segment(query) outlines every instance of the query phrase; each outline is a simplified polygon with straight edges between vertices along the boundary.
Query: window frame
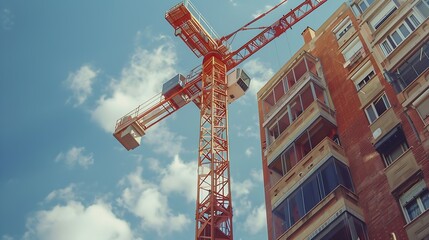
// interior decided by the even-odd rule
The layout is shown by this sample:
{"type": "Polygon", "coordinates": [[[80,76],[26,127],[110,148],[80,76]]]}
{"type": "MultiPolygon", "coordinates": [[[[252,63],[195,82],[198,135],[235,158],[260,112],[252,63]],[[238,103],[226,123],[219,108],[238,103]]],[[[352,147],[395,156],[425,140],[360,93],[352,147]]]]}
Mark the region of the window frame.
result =
{"type": "Polygon", "coordinates": [[[371,81],[376,75],[374,69],[370,70],[365,76],[366,77],[361,78],[361,80],[360,81],[355,83],[355,88],[356,86],[357,91],[359,91],[365,87],[367,83],[371,81]],[[363,83],[362,85],[360,84],[363,83]]]}
{"type": "Polygon", "coordinates": [[[422,180],[421,180],[400,196],[399,201],[403,214],[407,223],[407,224],[413,221],[421,215],[427,211],[429,211],[429,205],[426,209],[423,203],[422,199],[425,195],[429,195],[429,191],[424,181],[422,180]],[[419,209],[420,213],[416,216],[412,218],[409,213],[408,210],[407,206],[414,202],[415,201],[419,209]]]}
{"type": "Polygon", "coordinates": [[[398,8],[398,6],[392,1],[391,0],[388,4],[383,7],[383,9],[377,14],[384,14],[382,15],[376,15],[372,20],[370,23],[371,27],[375,30],[376,30],[393,14],[398,8]],[[376,18],[377,20],[377,22],[373,22],[376,18]]]}
{"type": "Polygon", "coordinates": [[[363,13],[373,4],[375,0],[363,0],[359,2],[356,5],[359,9],[361,12],[362,13],[363,13]],[[365,3],[365,9],[362,9],[361,6],[362,3],[365,3]],[[371,2],[368,2],[369,1],[371,2]]]}
{"type": "Polygon", "coordinates": [[[397,48],[409,37],[413,34],[422,23],[422,19],[416,16],[415,12],[413,12],[405,18],[401,23],[390,32],[384,40],[383,39],[379,45],[379,46],[383,53],[386,57],[390,55],[397,48]],[[405,27],[409,32],[409,33],[406,37],[400,29],[401,26],[405,26],[405,27]],[[395,33],[399,35],[400,38],[401,36],[401,41],[398,43],[396,42],[394,37],[393,36],[395,33]],[[418,26],[415,21],[415,20],[419,21],[418,26]]]}
{"type": "MultiPolygon", "coordinates": [[[[396,146],[395,146],[394,150],[396,150],[401,147],[402,153],[394,159],[393,160],[391,154],[381,153],[381,155],[383,159],[385,166],[387,167],[391,165],[403,155],[409,148],[409,147],[406,141],[404,141],[402,142],[396,146]]],[[[388,152],[390,153],[394,152],[392,151],[388,152]]]]}
{"type": "Polygon", "coordinates": [[[376,120],[380,118],[381,115],[383,115],[383,113],[387,112],[387,110],[391,108],[391,105],[389,100],[385,92],[382,93],[384,94],[382,94],[373,101],[365,108],[365,112],[368,120],[370,124],[373,124],[376,120]],[[378,113],[376,107],[375,108],[375,103],[379,101],[382,99],[386,109],[384,112],[380,113],[378,113]],[[373,120],[371,120],[368,110],[370,107],[371,109],[375,115],[375,119],[373,120]]]}

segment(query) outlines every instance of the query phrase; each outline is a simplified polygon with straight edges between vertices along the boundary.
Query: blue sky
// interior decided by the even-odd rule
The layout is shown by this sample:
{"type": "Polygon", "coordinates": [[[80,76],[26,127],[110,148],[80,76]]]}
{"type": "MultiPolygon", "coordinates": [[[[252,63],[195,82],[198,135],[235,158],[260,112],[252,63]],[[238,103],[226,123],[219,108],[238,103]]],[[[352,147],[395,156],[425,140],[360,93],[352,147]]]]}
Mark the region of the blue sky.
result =
{"type": "MultiPolygon", "coordinates": [[[[160,91],[163,83],[178,73],[186,73],[201,63],[180,39],[174,37],[173,30],[164,18],[164,13],[179,1],[119,1],[107,0],[41,1],[1,0],[0,5],[0,80],[2,116],[1,120],[2,131],[0,141],[0,239],[93,240],[113,239],[118,240],[143,239],[194,239],[194,231],[197,152],[199,121],[198,109],[191,103],[146,133],[138,149],[128,152],[112,137],[112,130],[117,119],[160,91]]],[[[303,43],[300,33],[308,25],[316,29],[343,1],[331,0],[278,39],[250,58],[241,66],[252,77],[252,85],[247,95],[230,106],[229,131],[234,217],[234,239],[258,240],[267,239],[256,99],[256,92],[303,43]]],[[[235,0],[207,1],[193,0],[194,4],[221,36],[230,33],[279,1],[235,0]]],[[[271,14],[261,25],[267,25],[301,1],[290,0],[287,4],[271,14]]],[[[232,48],[236,48],[257,32],[248,32],[237,36],[232,48]]]]}

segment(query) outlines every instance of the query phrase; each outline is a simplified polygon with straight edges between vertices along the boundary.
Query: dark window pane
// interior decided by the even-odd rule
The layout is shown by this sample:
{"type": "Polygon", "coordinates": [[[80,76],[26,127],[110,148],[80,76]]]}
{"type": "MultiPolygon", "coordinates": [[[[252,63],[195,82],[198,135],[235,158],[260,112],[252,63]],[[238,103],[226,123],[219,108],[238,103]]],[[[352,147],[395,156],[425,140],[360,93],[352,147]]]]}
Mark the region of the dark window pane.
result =
{"type": "Polygon", "coordinates": [[[292,146],[287,149],[282,155],[285,163],[285,172],[287,173],[291,168],[297,164],[298,160],[296,156],[295,148],[293,144],[292,146]]]}
{"type": "Polygon", "coordinates": [[[410,221],[411,221],[421,214],[421,211],[419,207],[416,199],[413,200],[405,206],[405,208],[409,217],[410,221]]]}
{"type": "Polygon", "coordinates": [[[352,181],[348,168],[343,164],[339,162],[336,162],[338,174],[340,179],[340,183],[345,187],[351,191],[353,191],[353,186],[352,181]]]}
{"type": "Polygon", "coordinates": [[[360,8],[363,13],[367,8],[367,6],[365,2],[363,0],[359,5],[360,8]]]}
{"type": "Polygon", "coordinates": [[[422,202],[424,206],[425,210],[429,209],[429,191],[427,190],[426,190],[422,193],[421,198],[422,202]]]}
{"type": "Polygon", "coordinates": [[[405,21],[408,26],[411,30],[412,31],[416,30],[415,29],[415,27],[414,26],[408,18],[406,18],[405,21]]]}
{"type": "Polygon", "coordinates": [[[397,31],[396,31],[392,33],[392,38],[395,42],[397,46],[398,45],[402,42],[403,39],[402,38],[397,31]]]}
{"type": "Polygon", "coordinates": [[[283,169],[283,165],[281,159],[281,155],[280,155],[269,165],[270,173],[270,180],[271,186],[272,186],[278,182],[284,174],[283,169]]]}
{"type": "Polygon", "coordinates": [[[289,217],[287,204],[287,200],[285,200],[273,211],[272,215],[273,215],[272,219],[273,223],[273,231],[274,239],[276,239],[288,229],[290,228],[289,217]]]}
{"type": "Polygon", "coordinates": [[[323,237],[322,236],[321,240],[352,240],[349,225],[348,227],[347,223],[345,219],[343,220],[323,237]]]}
{"type": "Polygon", "coordinates": [[[334,163],[333,161],[329,161],[324,167],[321,171],[322,183],[324,190],[324,196],[328,195],[331,192],[337,187],[339,183],[335,169],[334,163]]]}
{"type": "Polygon", "coordinates": [[[403,23],[399,28],[399,29],[405,38],[409,36],[408,35],[410,34],[410,32],[403,23]]]}
{"type": "Polygon", "coordinates": [[[417,60],[414,64],[414,68],[418,75],[422,74],[429,66],[429,60],[425,53],[420,50],[419,52],[419,56],[417,60]]]}
{"type": "Polygon", "coordinates": [[[421,12],[424,17],[427,18],[429,15],[429,9],[427,5],[422,1],[420,2],[416,5],[417,9],[421,12]]]}
{"type": "Polygon", "coordinates": [[[318,185],[317,177],[318,176],[314,175],[313,176],[303,184],[303,194],[304,198],[305,212],[309,212],[321,199],[321,198],[318,185]]]}
{"type": "Polygon", "coordinates": [[[301,189],[299,189],[296,191],[290,196],[289,201],[289,205],[290,221],[291,225],[292,225],[298,221],[304,214],[304,208],[303,204],[302,193],[301,189]]]}
{"type": "Polygon", "coordinates": [[[375,103],[374,101],[374,106],[378,115],[379,116],[383,114],[387,109],[387,107],[384,101],[383,102],[383,98],[378,99],[375,103]]]}
{"type": "Polygon", "coordinates": [[[278,102],[285,93],[284,91],[283,82],[281,81],[280,80],[274,88],[275,103],[276,102],[278,102]]]}

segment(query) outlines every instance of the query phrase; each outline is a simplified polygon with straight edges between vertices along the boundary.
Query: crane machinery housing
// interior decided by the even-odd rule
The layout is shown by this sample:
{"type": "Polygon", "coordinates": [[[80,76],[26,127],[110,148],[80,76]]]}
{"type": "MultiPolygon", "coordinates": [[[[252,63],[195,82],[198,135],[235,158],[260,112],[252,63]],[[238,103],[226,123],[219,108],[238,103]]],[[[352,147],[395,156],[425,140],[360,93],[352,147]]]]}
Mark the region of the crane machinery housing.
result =
{"type": "Polygon", "coordinates": [[[231,196],[228,133],[228,105],[243,95],[249,87],[251,78],[241,69],[236,67],[310,13],[328,0],[301,0],[301,3],[269,26],[265,27],[249,27],[254,23],[287,1],[283,0],[280,3],[230,34],[220,37],[215,32],[196,9],[190,1],[185,1],[176,5],[166,12],[165,17],[174,29],[174,34],[182,39],[197,57],[203,57],[202,65],[195,68],[186,75],[178,74],[163,85],[162,92],[136,108],[117,121],[113,135],[127,150],[131,150],[139,146],[141,138],[149,128],[189,103],[193,101],[200,110],[200,128],[198,160],[195,240],[233,240],[232,218],[233,214],[231,196]],[[229,40],[239,32],[251,29],[257,29],[262,30],[246,43],[235,50],[230,49],[229,40]]]}

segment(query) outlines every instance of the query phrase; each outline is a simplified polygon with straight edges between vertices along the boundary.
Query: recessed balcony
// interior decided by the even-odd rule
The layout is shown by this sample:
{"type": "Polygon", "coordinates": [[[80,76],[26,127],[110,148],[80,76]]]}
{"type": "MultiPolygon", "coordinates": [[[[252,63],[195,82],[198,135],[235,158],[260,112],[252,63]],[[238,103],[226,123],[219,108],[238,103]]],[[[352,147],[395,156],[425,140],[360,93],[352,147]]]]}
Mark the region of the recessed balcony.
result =
{"type": "Polygon", "coordinates": [[[390,189],[392,192],[397,188],[403,183],[418,172],[419,172],[421,168],[417,163],[411,148],[407,149],[403,154],[384,170],[387,178],[390,189]]]}
{"type": "Polygon", "coordinates": [[[373,139],[372,137],[371,143],[374,145],[377,141],[381,139],[395,127],[400,123],[400,121],[396,115],[393,109],[394,108],[389,108],[376,120],[369,126],[373,134],[373,139]]]}
{"type": "Polygon", "coordinates": [[[290,188],[301,181],[303,177],[308,173],[313,170],[314,167],[319,165],[331,157],[334,157],[348,165],[348,162],[343,149],[336,143],[330,139],[331,138],[326,137],[301,160],[273,185],[270,190],[271,202],[272,206],[275,203],[290,190],[290,188]]]}
{"type": "Polygon", "coordinates": [[[429,210],[427,210],[424,212],[411,222],[404,227],[407,233],[409,239],[426,239],[427,236],[429,236],[429,210]]]}
{"type": "Polygon", "coordinates": [[[284,147],[289,145],[302,133],[314,122],[320,117],[324,118],[336,126],[335,112],[323,103],[318,100],[311,103],[292,123],[292,124],[285,129],[274,141],[270,143],[265,152],[265,155],[270,159],[277,155],[282,151],[281,147],[284,147]]]}
{"type": "MultiPolygon", "coordinates": [[[[318,204],[299,221],[294,224],[291,228],[279,237],[278,240],[297,239],[312,239],[324,230],[344,213],[352,213],[362,219],[363,213],[358,204],[358,200],[357,196],[342,186],[338,186],[334,191],[325,198],[318,204]]],[[[361,239],[365,239],[365,232],[358,232],[357,235],[360,235],[361,239]]]]}
{"type": "Polygon", "coordinates": [[[378,76],[374,76],[368,83],[364,85],[362,89],[359,90],[358,95],[359,98],[361,103],[361,107],[366,106],[382,92],[384,88],[383,87],[380,81],[378,76]]]}

